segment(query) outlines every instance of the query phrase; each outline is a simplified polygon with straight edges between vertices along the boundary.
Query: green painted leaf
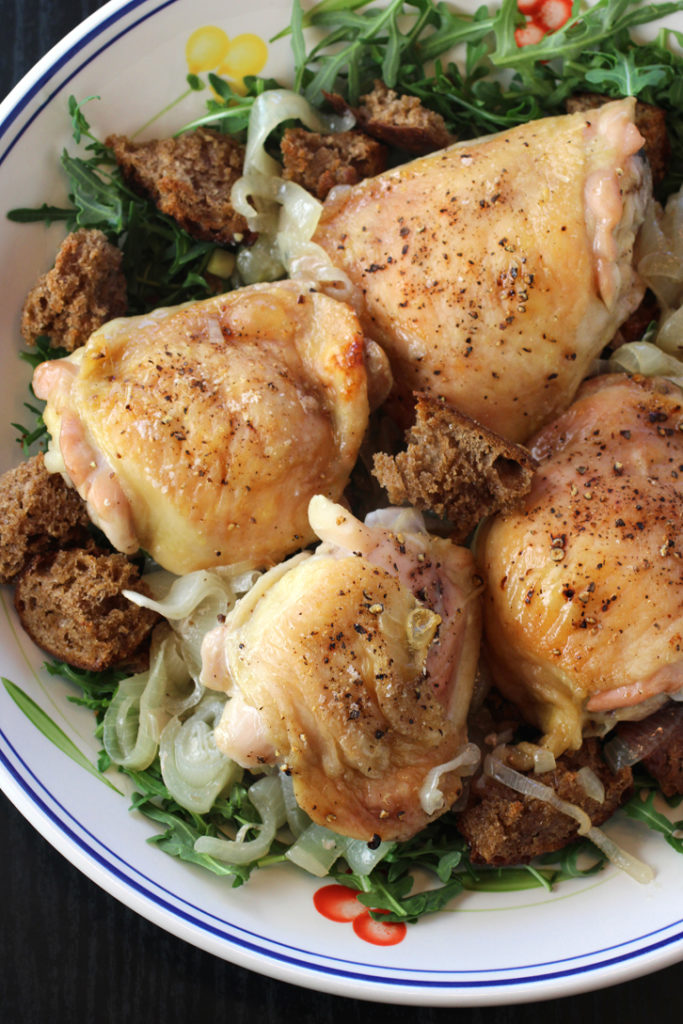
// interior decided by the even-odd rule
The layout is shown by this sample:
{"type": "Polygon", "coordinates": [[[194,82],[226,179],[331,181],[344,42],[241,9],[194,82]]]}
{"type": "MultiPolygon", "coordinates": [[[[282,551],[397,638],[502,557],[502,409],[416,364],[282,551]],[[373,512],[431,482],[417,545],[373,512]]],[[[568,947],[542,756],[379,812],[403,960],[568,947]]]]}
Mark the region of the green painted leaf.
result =
{"type": "Polygon", "coordinates": [[[97,770],[97,769],[53,720],[18,686],[3,676],[2,681],[7,692],[19,708],[40,732],[65,754],[99,780],[121,795],[124,794],[97,770]]]}

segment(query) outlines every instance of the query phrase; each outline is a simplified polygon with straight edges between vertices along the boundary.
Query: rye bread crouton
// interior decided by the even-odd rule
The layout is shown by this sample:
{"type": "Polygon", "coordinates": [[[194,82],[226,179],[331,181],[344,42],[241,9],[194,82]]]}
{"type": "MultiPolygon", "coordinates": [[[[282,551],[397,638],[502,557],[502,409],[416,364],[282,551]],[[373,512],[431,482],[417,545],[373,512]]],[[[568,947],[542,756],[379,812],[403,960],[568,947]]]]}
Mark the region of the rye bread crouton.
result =
{"type": "Polygon", "coordinates": [[[353,185],[364,179],[381,173],[387,166],[387,149],[383,144],[359,131],[348,131],[323,135],[300,128],[292,128],[285,131],[281,144],[281,151],[283,159],[283,178],[297,182],[322,202],[335,185],[353,185]]]}
{"type": "Polygon", "coordinates": [[[72,548],[49,552],[37,556],[29,562],[16,580],[14,604],[24,629],[37,645],[54,657],[78,668],[98,671],[133,660],[159,618],[157,613],[136,605],[123,596],[123,589],[142,590],[139,568],[124,555],[95,549],[91,550],[72,548]]]}
{"type": "MultiPolygon", "coordinates": [[[[500,866],[526,863],[537,856],[559,850],[578,838],[578,823],[571,817],[542,800],[522,795],[493,779],[482,776],[471,788],[467,807],[456,816],[458,829],[468,842],[472,862],[500,866]]],[[[558,758],[555,770],[530,776],[550,788],[562,799],[580,807],[588,814],[593,825],[599,825],[606,821],[632,793],[632,770],[626,767],[614,776],[602,759],[598,742],[589,738],[579,750],[558,758]],[[603,803],[589,797],[578,773],[582,767],[590,767],[606,789],[603,803]]]]}
{"type": "Polygon", "coordinates": [[[661,791],[666,797],[672,797],[683,794],[683,716],[674,736],[670,738],[667,744],[655,750],[643,760],[643,765],[658,784],[661,791]]]}
{"type": "Polygon", "coordinates": [[[657,782],[662,793],[668,797],[683,795],[683,703],[671,700],[650,716],[641,720],[621,722],[617,727],[616,733],[618,737],[637,752],[645,753],[641,762],[648,772],[657,782]]]}
{"type": "Polygon", "coordinates": [[[48,473],[44,465],[44,455],[40,453],[0,476],[0,583],[11,583],[30,558],[52,547],[82,543],[88,535],[88,518],[85,504],[74,489],[68,486],[60,475],[48,473]]]}
{"type": "Polygon", "coordinates": [[[151,199],[160,211],[176,220],[183,229],[196,239],[228,245],[240,240],[247,232],[246,220],[234,210],[230,198],[232,186],[242,174],[245,150],[243,145],[233,138],[210,130],[198,129],[173,138],[136,143],[124,136],[112,135],[105,142],[111,148],[125,180],[133,190],[151,199]]]}
{"type": "Polygon", "coordinates": [[[622,344],[641,340],[652,321],[658,321],[661,315],[661,308],[655,294],[648,288],[641,303],[620,326],[616,334],[609,344],[609,349],[614,350],[622,344]]]}
{"type": "MultiPolygon", "coordinates": [[[[635,111],[635,123],[644,140],[644,150],[650,165],[654,185],[662,181],[668,170],[671,154],[671,146],[667,132],[665,111],[659,107],[637,100],[635,111]]],[[[602,94],[590,93],[581,93],[568,97],[564,105],[569,114],[594,109],[610,101],[611,97],[602,94]]]]}
{"type": "Polygon", "coordinates": [[[425,395],[417,395],[416,421],[406,434],[407,448],[395,456],[379,453],[374,456],[374,474],[387,491],[393,505],[409,504],[448,519],[453,523],[453,539],[464,540],[482,518],[495,512],[508,510],[529,491],[534,470],[533,459],[525,448],[506,440],[445,403],[425,395]]]}
{"type": "Polygon", "coordinates": [[[328,101],[340,113],[349,111],[354,114],[358,127],[375,139],[414,155],[423,155],[444,148],[456,141],[456,137],[449,132],[441,115],[425,107],[418,97],[405,94],[400,95],[388,87],[380,80],[376,80],[372,91],[360,98],[359,107],[352,107],[338,94],[325,94],[328,101]]]}
{"type": "Polygon", "coordinates": [[[85,344],[92,332],[111,319],[124,315],[127,309],[126,282],[121,267],[123,253],[98,230],[82,229],[68,235],[59,248],[53,269],[40,278],[27,297],[22,311],[21,332],[27,343],[34,344],[38,336],[48,336],[52,348],[63,348],[70,352],[85,344]]]}

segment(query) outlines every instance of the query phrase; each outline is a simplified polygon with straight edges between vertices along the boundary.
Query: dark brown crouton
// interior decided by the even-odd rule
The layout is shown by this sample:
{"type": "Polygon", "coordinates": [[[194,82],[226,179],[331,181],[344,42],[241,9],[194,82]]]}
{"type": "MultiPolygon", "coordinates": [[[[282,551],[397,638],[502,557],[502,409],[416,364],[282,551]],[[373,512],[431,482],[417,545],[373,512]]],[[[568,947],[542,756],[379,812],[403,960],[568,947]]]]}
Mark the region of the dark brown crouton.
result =
{"type": "Polygon", "coordinates": [[[526,449],[503,438],[443,402],[425,395],[417,395],[416,422],[406,434],[407,449],[395,456],[379,453],[374,456],[374,474],[387,491],[392,504],[409,504],[451,520],[454,526],[454,538],[462,541],[484,516],[509,509],[530,489],[534,467],[532,458],[526,449]]]}
{"type": "Polygon", "coordinates": [[[355,115],[358,126],[369,135],[389,145],[417,155],[425,154],[445,147],[456,141],[456,137],[449,132],[442,116],[424,107],[419,98],[405,94],[401,95],[390,89],[382,81],[376,80],[372,92],[360,97],[360,105],[356,108],[350,107],[339,94],[324,94],[338,112],[350,111],[355,115]]]}
{"type": "Polygon", "coordinates": [[[681,724],[676,734],[665,747],[657,749],[644,760],[643,764],[649,773],[657,782],[663,794],[668,797],[683,795],[683,718],[681,724]]]}
{"type": "Polygon", "coordinates": [[[54,657],[78,668],[97,671],[126,662],[134,656],[160,617],[155,612],[135,605],[121,594],[124,589],[142,591],[138,567],[122,554],[72,548],[39,555],[28,563],[16,582],[14,603],[24,629],[37,645],[54,657]]]}
{"type": "Polygon", "coordinates": [[[383,144],[359,131],[349,131],[324,135],[299,128],[286,130],[281,145],[281,150],[284,164],[283,177],[296,182],[323,201],[333,186],[340,184],[353,185],[364,179],[381,173],[387,166],[387,149],[383,144]]]}
{"type": "Polygon", "coordinates": [[[622,739],[638,748],[644,746],[649,752],[642,760],[643,765],[649,773],[657,782],[663,794],[668,797],[683,795],[683,705],[678,702],[669,701],[665,706],[648,718],[640,721],[620,723],[617,732],[622,739]]]}
{"type": "Polygon", "coordinates": [[[661,314],[659,303],[653,292],[647,289],[641,303],[637,308],[621,325],[609,345],[609,349],[615,349],[625,343],[641,340],[652,321],[658,321],[661,314]]]}
{"type": "MultiPolygon", "coordinates": [[[[522,795],[491,778],[482,776],[471,788],[468,805],[457,817],[458,828],[469,844],[472,862],[499,866],[527,863],[538,855],[558,850],[578,838],[578,824],[573,818],[542,800],[522,795]]],[[[588,814],[593,825],[601,825],[632,794],[632,771],[626,767],[614,776],[602,760],[597,740],[587,740],[577,753],[568,753],[557,759],[556,768],[552,771],[530,776],[554,790],[560,798],[581,808],[588,814]],[[590,768],[604,785],[605,797],[603,803],[588,797],[578,773],[585,766],[590,768]]]]}
{"type": "Polygon", "coordinates": [[[241,239],[247,231],[246,219],[236,213],[230,200],[231,188],[242,173],[245,147],[233,138],[214,131],[199,129],[173,138],[136,143],[123,136],[114,135],[105,141],[112,150],[125,179],[132,188],[151,199],[162,212],[173,218],[193,237],[220,244],[230,244],[241,239]]]}
{"type": "MultiPolygon", "coordinates": [[[[671,148],[666,126],[666,115],[663,109],[637,100],[635,112],[635,123],[644,140],[644,149],[650,165],[654,184],[658,184],[665,176],[668,170],[671,153],[671,148]]],[[[597,108],[610,100],[609,96],[592,93],[581,93],[568,98],[565,105],[568,114],[597,108]]]]}
{"type": "Polygon", "coordinates": [[[52,547],[83,542],[87,534],[88,518],[85,505],[75,490],[67,485],[59,474],[49,474],[45,468],[43,454],[41,453],[0,476],[0,582],[7,583],[12,581],[30,558],[52,547]]]}
{"type": "Polygon", "coordinates": [[[85,343],[93,331],[111,319],[125,314],[127,309],[126,282],[121,269],[122,254],[118,248],[110,243],[101,231],[82,229],[68,235],[58,250],[54,268],[41,277],[26,299],[22,313],[21,330],[24,339],[31,345],[38,336],[48,336],[52,348],[61,347],[71,352],[85,343]]]}

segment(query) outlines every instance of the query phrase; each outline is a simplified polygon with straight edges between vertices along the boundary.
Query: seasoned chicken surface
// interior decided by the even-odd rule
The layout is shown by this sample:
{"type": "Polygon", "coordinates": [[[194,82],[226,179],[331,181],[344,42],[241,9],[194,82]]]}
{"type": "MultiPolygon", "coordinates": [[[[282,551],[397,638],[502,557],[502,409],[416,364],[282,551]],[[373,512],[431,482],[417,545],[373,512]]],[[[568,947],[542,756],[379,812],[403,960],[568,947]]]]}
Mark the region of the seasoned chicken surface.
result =
{"type": "Polygon", "coordinates": [[[582,727],[597,717],[606,725],[620,717],[643,717],[668,695],[683,689],[683,395],[677,387],[662,380],[610,375],[585,382],[571,408],[534,438],[530,449],[541,465],[521,510],[494,518],[478,538],[477,559],[486,583],[484,610],[486,641],[496,683],[545,734],[545,742],[556,754],[581,745],[582,727]]]}
{"type": "Polygon", "coordinates": [[[512,441],[522,441],[570,403],[591,362],[641,300],[644,289],[632,267],[632,248],[650,189],[649,170],[638,154],[643,141],[633,122],[634,101],[629,99],[607,104],[599,110],[535,121],[484,139],[457,144],[348,188],[334,189],[326,201],[314,239],[351,280],[354,303],[366,333],[382,345],[389,356],[399,395],[420,391],[446,399],[447,403],[512,441]]]}
{"type": "Polygon", "coordinates": [[[368,378],[363,335],[355,314],[346,306],[292,281],[254,286],[207,300],[128,319],[117,319],[97,330],[85,346],[68,358],[41,364],[34,374],[35,393],[49,402],[44,416],[53,439],[47,468],[63,472],[87,502],[91,516],[118,549],[128,553],[143,547],[164,567],[178,574],[209,566],[247,561],[269,566],[314,538],[307,517],[308,501],[315,492],[339,498],[355,461],[368,419],[368,378]]]}
{"type": "Polygon", "coordinates": [[[418,513],[397,509],[375,515],[375,521],[363,525],[343,508],[318,495],[311,502],[311,524],[323,542],[313,555],[301,554],[266,574],[217,628],[203,640],[201,682],[231,694],[215,736],[218,747],[247,768],[272,763],[291,773],[297,802],[315,821],[356,838],[406,839],[453,804],[461,790],[464,766],[453,762],[465,749],[467,716],[478,656],[480,636],[479,582],[469,551],[428,535],[418,513]]]}

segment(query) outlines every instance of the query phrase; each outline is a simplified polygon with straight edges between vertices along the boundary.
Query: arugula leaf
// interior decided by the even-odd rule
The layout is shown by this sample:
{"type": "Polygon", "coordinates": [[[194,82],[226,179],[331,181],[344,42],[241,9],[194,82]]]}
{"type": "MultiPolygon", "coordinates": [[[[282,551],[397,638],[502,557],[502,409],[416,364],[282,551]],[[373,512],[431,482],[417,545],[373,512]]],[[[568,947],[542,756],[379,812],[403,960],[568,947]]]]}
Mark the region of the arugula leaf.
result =
{"type": "Polygon", "coordinates": [[[459,878],[452,878],[450,881],[437,888],[425,890],[412,895],[406,895],[397,900],[386,888],[383,894],[379,885],[370,893],[360,893],[357,898],[362,903],[371,909],[371,916],[377,920],[414,922],[423,916],[443,910],[450,901],[462,892],[463,885],[459,878]]]}
{"type": "Polygon", "coordinates": [[[2,682],[8,694],[22,712],[42,734],[64,754],[86,771],[113,790],[120,792],[89,760],[70,738],[35,701],[18,686],[9,679],[2,677],[2,682]]]}
{"type": "Polygon", "coordinates": [[[601,0],[586,10],[575,0],[569,22],[537,43],[519,48],[514,37],[515,28],[524,22],[515,0],[480,7],[472,14],[430,0],[396,0],[382,8],[355,0],[334,0],[318,4],[305,15],[295,6],[290,27],[294,44],[295,84],[315,106],[323,101],[324,92],[340,92],[353,107],[378,77],[400,93],[417,96],[425,106],[443,115],[449,129],[464,140],[544,116],[564,112],[565,99],[574,92],[596,91],[614,97],[633,95],[670,113],[669,132],[672,148],[671,173],[661,189],[663,197],[683,183],[683,58],[666,45],[672,30],[664,30],[650,43],[635,44],[629,31],[683,9],[683,0],[644,4],[639,0],[601,0]],[[326,33],[305,54],[302,27],[311,25],[326,33]],[[449,59],[455,46],[461,47],[460,65],[449,59]]]}
{"type": "Polygon", "coordinates": [[[113,668],[99,672],[76,668],[60,661],[44,662],[44,667],[50,675],[58,676],[67,680],[78,687],[81,692],[82,696],[72,696],[68,698],[72,703],[86,707],[95,712],[99,722],[111,701],[119,682],[129,674],[123,670],[113,668]]]}
{"type": "Polygon", "coordinates": [[[651,829],[664,835],[667,842],[676,852],[683,854],[683,820],[672,822],[654,806],[656,795],[656,790],[650,790],[647,796],[643,799],[644,790],[635,795],[624,807],[629,817],[643,822],[651,829]]]}
{"type": "Polygon", "coordinates": [[[73,215],[73,209],[57,207],[43,203],[39,208],[18,208],[11,210],[7,213],[7,217],[10,221],[18,223],[27,223],[44,222],[48,227],[55,222],[65,220],[70,220],[73,215]]]}
{"type": "Polygon", "coordinates": [[[282,88],[275,79],[256,76],[245,76],[243,82],[245,89],[245,94],[236,92],[229,81],[210,71],[208,78],[214,95],[206,103],[206,113],[184,125],[176,134],[178,135],[201,126],[208,126],[233,136],[244,136],[248,127],[252,107],[255,99],[265,91],[282,88]]]}
{"type": "Polygon", "coordinates": [[[109,149],[95,137],[83,112],[83,105],[70,96],[68,102],[75,142],[89,140],[82,155],[73,155],[65,151],[60,160],[67,178],[71,208],[61,208],[44,205],[34,210],[18,209],[9,212],[8,218],[20,222],[64,220],[69,231],[82,227],[101,229],[123,251],[123,271],[126,277],[129,314],[135,315],[163,305],[172,305],[209,296],[212,290],[206,278],[206,269],[216,245],[191,238],[173,219],[160,212],[152,201],[132,191],[124,181],[109,149]]]}
{"type": "Polygon", "coordinates": [[[194,863],[219,876],[231,876],[233,880],[233,888],[242,885],[249,877],[254,865],[235,865],[223,863],[208,855],[195,852],[194,845],[196,839],[209,833],[196,828],[187,821],[150,803],[147,803],[139,807],[148,818],[166,826],[165,831],[149,838],[148,842],[157,846],[166,853],[187,862],[194,863]]]}
{"type": "Polygon", "coordinates": [[[666,69],[659,65],[652,65],[640,67],[636,64],[633,52],[614,54],[612,67],[602,68],[591,68],[584,74],[587,82],[603,88],[609,84],[614,86],[622,96],[636,96],[649,86],[661,85],[666,77],[666,69]]]}

